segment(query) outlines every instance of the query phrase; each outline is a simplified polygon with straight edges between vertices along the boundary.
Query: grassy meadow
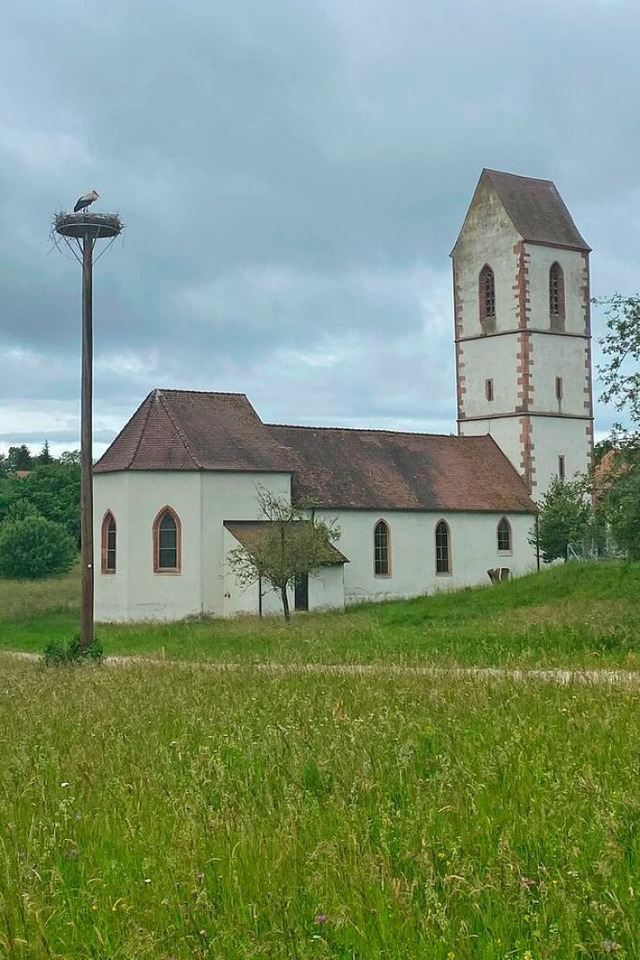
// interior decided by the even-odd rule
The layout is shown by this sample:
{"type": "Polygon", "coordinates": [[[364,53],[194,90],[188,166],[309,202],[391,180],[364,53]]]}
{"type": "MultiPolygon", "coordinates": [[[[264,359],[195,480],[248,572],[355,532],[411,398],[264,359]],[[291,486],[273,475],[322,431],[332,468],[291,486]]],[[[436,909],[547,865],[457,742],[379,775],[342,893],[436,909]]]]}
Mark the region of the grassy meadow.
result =
{"type": "MultiPolygon", "coordinates": [[[[361,605],[343,613],[299,614],[288,627],[280,617],[193,621],[168,624],[99,625],[96,630],[107,654],[135,654],[192,660],[207,659],[226,662],[337,663],[388,663],[478,666],[602,668],[640,669],[640,564],[598,564],[565,565],[499,585],[437,594],[408,601],[361,605]]],[[[69,576],[36,585],[0,581],[0,648],[41,652],[49,638],[69,638],[77,631],[79,586],[77,571],[69,576]]]]}
{"type": "Polygon", "coordinates": [[[78,574],[37,585],[0,583],[0,958],[11,960],[316,960],[589,960],[640,957],[640,685],[603,682],[555,684],[537,678],[393,671],[393,666],[498,666],[638,669],[640,660],[640,565],[571,565],[493,587],[351,609],[346,614],[300,615],[288,627],[278,618],[98,627],[107,654],[141,654],[154,659],[100,667],[52,668],[14,657],[12,651],[42,651],[47,639],[70,637],[77,630],[78,574]]]}
{"type": "Polygon", "coordinates": [[[420,676],[300,674],[257,672],[249,665],[226,671],[203,670],[198,665],[140,664],[117,668],[47,669],[0,654],[2,693],[0,697],[0,957],[147,960],[279,958],[432,958],[436,960],[544,960],[640,956],[640,696],[632,689],[443,676],[432,682],[420,676]]]}

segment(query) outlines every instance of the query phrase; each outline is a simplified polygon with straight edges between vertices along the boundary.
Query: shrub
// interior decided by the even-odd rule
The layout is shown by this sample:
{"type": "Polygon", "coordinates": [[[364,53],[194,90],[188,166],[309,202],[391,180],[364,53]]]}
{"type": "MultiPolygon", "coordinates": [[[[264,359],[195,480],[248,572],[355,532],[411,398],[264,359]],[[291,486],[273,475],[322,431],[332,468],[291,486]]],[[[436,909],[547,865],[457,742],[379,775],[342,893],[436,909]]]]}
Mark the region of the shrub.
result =
{"type": "Polygon", "coordinates": [[[58,639],[50,640],[45,647],[43,654],[43,661],[46,666],[59,666],[67,664],[77,664],[89,660],[98,663],[102,662],[103,656],[103,647],[101,642],[98,638],[94,637],[89,645],[85,650],[80,649],[80,635],[76,635],[66,642],[58,639]]]}
{"type": "Polygon", "coordinates": [[[28,515],[21,518],[9,519],[0,526],[0,575],[12,579],[36,580],[67,572],[73,564],[77,556],[76,546],[73,539],[60,524],[35,515],[28,515]]]}

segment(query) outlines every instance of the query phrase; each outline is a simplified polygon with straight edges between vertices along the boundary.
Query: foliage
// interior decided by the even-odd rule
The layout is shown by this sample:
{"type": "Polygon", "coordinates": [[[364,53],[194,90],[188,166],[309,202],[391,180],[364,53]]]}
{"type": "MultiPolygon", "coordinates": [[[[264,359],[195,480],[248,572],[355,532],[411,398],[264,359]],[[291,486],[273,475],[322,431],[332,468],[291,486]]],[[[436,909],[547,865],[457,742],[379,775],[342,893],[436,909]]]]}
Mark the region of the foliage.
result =
{"type": "Polygon", "coordinates": [[[616,452],[605,475],[601,477],[598,493],[599,508],[617,545],[622,548],[631,560],[640,560],[640,448],[633,443],[622,444],[616,452]]]}
{"type": "Polygon", "coordinates": [[[567,481],[554,477],[540,503],[537,531],[537,537],[534,531],[530,537],[531,544],[538,544],[544,562],[567,557],[567,548],[569,543],[583,540],[594,523],[593,510],[585,498],[587,493],[585,481],[579,480],[567,481]]]}
{"type": "Polygon", "coordinates": [[[312,510],[290,504],[286,499],[277,497],[265,488],[259,487],[257,497],[263,517],[269,522],[260,537],[256,538],[250,549],[243,545],[229,552],[227,561],[240,586],[245,586],[261,581],[267,581],[280,595],[285,619],[289,621],[290,615],[287,591],[295,582],[296,577],[310,573],[323,564],[332,561],[331,543],[339,538],[339,530],[337,524],[317,517],[312,510]]]}
{"type": "Polygon", "coordinates": [[[58,639],[50,639],[44,648],[43,659],[45,666],[57,666],[73,664],[89,661],[101,664],[104,654],[102,643],[98,638],[94,637],[88,647],[81,647],[79,634],[77,634],[66,642],[58,639]]]}
{"type": "Polygon", "coordinates": [[[13,474],[0,477],[0,524],[14,513],[18,503],[22,502],[30,504],[46,519],[62,524],[78,545],[80,541],[80,467],[72,462],[63,463],[57,461],[50,464],[36,464],[27,477],[18,477],[13,474]]]}
{"type": "Polygon", "coordinates": [[[0,527],[0,575],[12,579],[23,579],[36,580],[66,572],[70,569],[77,557],[76,545],[63,526],[41,516],[31,514],[19,519],[7,519],[0,527]]]}
{"type": "Polygon", "coordinates": [[[6,459],[6,468],[8,472],[25,471],[32,469],[33,461],[29,449],[25,444],[18,446],[10,446],[6,459]]]}
{"type": "Polygon", "coordinates": [[[606,402],[612,402],[618,411],[627,411],[634,423],[640,424],[640,296],[623,297],[619,293],[610,298],[598,300],[598,304],[605,306],[608,331],[601,343],[606,362],[597,369],[605,389],[601,398],[606,402]]]}

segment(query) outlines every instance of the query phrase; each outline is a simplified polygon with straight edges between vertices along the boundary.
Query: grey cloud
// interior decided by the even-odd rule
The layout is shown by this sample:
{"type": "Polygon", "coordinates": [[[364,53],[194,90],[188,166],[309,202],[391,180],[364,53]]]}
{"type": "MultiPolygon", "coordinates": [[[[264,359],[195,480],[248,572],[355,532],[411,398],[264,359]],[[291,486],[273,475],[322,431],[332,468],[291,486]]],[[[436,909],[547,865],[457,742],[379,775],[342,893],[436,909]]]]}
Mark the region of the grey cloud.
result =
{"type": "Polygon", "coordinates": [[[118,0],[99,6],[79,0],[26,1],[5,10],[0,49],[0,324],[0,351],[24,349],[12,382],[0,383],[0,400],[49,398],[53,405],[77,396],[80,269],[50,250],[48,235],[52,213],[92,186],[124,216],[127,233],[95,267],[96,405],[116,426],[154,385],[245,390],[266,418],[375,420],[378,425],[455,423],[448,256],[483,165],[554,178],[593,250],[594,291],[628,290],[636,284],[637,206],[636,48],[634,30],[640,18],[636,3],[545,0],[526,9],[501,0],[426,4],[421,0],[310,0],[191,2],[179,8],[163,0],[118,0]],[[441,320],[424,326],[428,304],[441,320]]]}

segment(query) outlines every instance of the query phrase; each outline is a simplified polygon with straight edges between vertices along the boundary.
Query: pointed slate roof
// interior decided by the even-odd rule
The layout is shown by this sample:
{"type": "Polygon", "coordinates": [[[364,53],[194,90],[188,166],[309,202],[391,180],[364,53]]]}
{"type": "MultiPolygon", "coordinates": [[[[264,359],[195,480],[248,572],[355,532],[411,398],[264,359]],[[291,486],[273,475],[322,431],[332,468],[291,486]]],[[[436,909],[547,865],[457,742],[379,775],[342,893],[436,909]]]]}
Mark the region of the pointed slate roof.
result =
{"type": "Polygon", "coordinates": [[[330,509],[388,509],[444,511],[536,512],[525,483],[490,436],[463,437],[381,431],[271,425],[271,432],[280,443],[288,447],[296,461],[291,490],[297,502],[309,501],[330,509]]]}
{"type": "Polygon", "coordinates": [[[482,173],[474,195],[487,183],[494,189],[516,230],[525,241],[587,251],[591,249],[582,237],[554,183],[550,180],[531,178],[485,168],[482,173]]]}
{"type": "Polygon", "coordinates": [[[258,416],[245,395],[177,390],[154,390],[148,396],[94,467],[94,474],[126,470],[205,470],[290,472],[291,465],[285,453],[258,416]]]}

